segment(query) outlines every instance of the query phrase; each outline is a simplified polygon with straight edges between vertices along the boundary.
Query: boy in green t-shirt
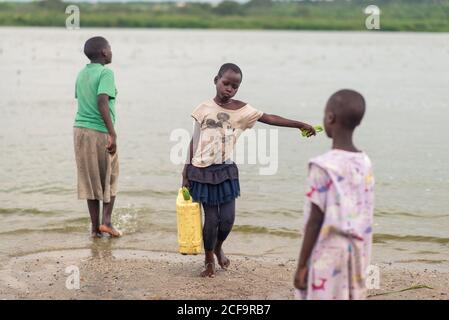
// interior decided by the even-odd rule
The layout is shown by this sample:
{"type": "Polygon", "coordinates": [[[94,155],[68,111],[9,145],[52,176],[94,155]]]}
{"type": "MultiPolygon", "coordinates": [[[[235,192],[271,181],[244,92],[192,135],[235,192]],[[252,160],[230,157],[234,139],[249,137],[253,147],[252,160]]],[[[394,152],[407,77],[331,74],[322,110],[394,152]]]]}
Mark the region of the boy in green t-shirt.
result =
{"type": "Polygon", "coordinates": [[[117,190],[117,182],[119,171],[119,166],[116,142],[117,136],[114,128],[115,120],[115,106],[116,90],[113,71],[104,66],[112,62],[112,55],[111,48],[107,40],[102,37],[93,37],[86,41],[84,48],[84,53],[91,61],[79,72],[76,82],[75,96],[78,101],[78,107],[74,127],[74,141],[78,181],[78,198],[87,200],[88,207],[92,224],[92,237],[101,237],[101,232],[107,233],[114,237],[118,237],[122,234],[112,226],[111,217],[117,190]],[[99,216],[101,200],[103,204],[103,220],[101,226],[99,216]]]}

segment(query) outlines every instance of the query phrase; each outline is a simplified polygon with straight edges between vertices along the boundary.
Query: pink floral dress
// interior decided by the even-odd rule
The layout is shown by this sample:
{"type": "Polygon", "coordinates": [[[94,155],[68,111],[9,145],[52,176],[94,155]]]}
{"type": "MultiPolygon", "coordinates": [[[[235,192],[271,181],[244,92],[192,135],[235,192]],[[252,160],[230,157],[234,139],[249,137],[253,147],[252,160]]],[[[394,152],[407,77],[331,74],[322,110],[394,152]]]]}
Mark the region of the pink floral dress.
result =
{"type": "Polygon", "coordinates": [[[322,210],[325,215],[320,234],[309,261],[308,284],[306,292],[302,292],[302,296],[307,299],[364,299],[366,295],[366,284],[367,269],[370,264],[373,227],[372,229],[374,202],[374,180],[371,162],[367,155],[362,152],[351,152],[335,149],[313,159],[309,162],[309,172],[305,208],[305,218],[307,222],[311,212],[311,203],[315,204],[322,210]]]}

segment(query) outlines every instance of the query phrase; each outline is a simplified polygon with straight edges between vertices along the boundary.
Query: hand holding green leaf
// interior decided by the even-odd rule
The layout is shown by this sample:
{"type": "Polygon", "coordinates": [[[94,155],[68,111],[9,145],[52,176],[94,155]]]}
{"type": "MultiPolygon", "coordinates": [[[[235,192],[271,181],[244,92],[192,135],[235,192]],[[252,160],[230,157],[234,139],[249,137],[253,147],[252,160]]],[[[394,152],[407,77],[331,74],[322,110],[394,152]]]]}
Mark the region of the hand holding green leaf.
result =
{"type": "MultiPolygon", "coordinates": [[[[312,128],[314,128],[316,133],[322,132],[324,130],[322,126],[318,125],[317,125],[312,128]]],[[[305,129],[301,129],[302,136],[304,137],[308,137],[308,135],[309,131],[305,129]]]]}

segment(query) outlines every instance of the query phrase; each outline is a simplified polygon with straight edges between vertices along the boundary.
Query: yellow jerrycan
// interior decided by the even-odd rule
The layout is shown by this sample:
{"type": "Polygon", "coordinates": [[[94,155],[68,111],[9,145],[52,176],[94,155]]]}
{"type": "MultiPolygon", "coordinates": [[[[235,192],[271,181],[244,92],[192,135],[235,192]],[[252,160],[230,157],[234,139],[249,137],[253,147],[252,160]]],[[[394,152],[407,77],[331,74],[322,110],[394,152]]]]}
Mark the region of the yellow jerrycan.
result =
{"type": "Polygon", "coordinates": [[[179,189],[176,202],[177,220],[179,251],[182,254],[197,254],[202,252],[202,226],[201,213],[199,203],[193,202],[191,197],[187,188],[184,187],[179,189]]]}

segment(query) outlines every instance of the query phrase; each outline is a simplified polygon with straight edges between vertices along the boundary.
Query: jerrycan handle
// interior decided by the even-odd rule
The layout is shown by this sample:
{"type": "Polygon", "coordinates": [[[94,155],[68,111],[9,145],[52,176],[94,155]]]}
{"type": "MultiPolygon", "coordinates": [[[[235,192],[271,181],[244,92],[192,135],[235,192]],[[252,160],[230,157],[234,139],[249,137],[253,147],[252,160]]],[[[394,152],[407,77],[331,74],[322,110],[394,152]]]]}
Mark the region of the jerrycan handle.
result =
{"type": "Polygon", "coordinates": [[[192,202],[192,199],[189,191],[188,188],[184,187],[183,187],[179,189],[178,195],[181,195],[184,201],[188,202],[192,202]]]}

